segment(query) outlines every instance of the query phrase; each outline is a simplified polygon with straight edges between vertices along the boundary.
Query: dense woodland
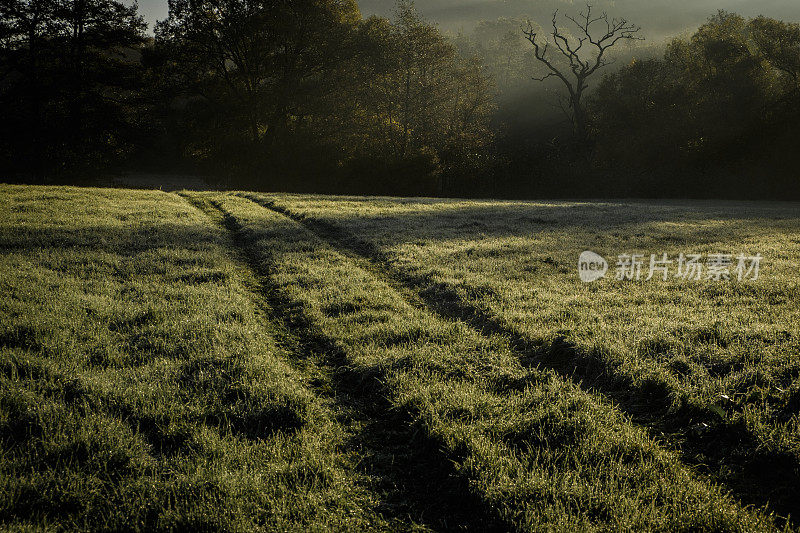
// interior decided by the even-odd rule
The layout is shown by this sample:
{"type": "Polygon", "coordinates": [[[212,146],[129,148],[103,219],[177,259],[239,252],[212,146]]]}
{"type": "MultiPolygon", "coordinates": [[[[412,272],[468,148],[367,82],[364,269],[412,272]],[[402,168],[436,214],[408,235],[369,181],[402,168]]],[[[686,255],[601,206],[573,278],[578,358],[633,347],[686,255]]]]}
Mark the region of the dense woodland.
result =
{"type": "Polygon", "coordinates": [[[657,43],[647,41],[647,20],[630,21],[572,5],[550,18],[485,20],[467,33],[447,34],[419,16],[412,3],[399,2],[392,18],[363,17],[355,0],[169,0],[169,16],[150,34],[136,8],[111,0],[4,0],[0,8],[0,181],[74,181],[126,170],[192,173],[206,176],[218,186],[267,190],[416,195],[523,197],[647,197],[800,198],[798,132],[800,120],[800,24],[759,17],[750,20],[726,11],[714,14],[692,34],[657,43]]]}

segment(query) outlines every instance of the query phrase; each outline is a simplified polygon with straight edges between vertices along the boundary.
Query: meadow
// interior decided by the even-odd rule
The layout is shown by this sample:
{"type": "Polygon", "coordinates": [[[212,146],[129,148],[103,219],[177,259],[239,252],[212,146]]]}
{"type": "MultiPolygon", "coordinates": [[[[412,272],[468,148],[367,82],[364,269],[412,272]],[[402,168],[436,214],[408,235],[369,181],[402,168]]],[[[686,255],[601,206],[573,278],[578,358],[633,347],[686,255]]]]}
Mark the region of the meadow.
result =
{"type": "Polygon", "coordinates": [[[286,195],[239,192],[178,192],[2,185],[0,191],[0,525],[13,530],[515,530],[644,530],[767,531],[800,526],[800,415],[799,321],[800,205],[787,203],[715,202],[511,202],[286,195]],[[631,254],[762,254],[758,280],[614,279],[616,257],[631,254]],[[588,284],[578,279],[578,257],[585,249],[599,253],[611,262],[607,278],[588,284]]]}

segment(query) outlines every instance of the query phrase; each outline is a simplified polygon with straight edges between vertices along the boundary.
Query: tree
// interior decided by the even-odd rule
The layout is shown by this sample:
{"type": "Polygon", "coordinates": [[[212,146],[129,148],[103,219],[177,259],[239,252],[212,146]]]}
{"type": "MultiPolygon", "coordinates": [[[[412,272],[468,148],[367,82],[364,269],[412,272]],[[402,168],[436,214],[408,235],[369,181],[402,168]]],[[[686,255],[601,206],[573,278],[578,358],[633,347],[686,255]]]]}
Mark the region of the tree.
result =
{"type": "Polygon", "coordinates": [[[750,21],[748,25],[752,37],[765,59],[775,68],[780,70],[790,77],[794,90],[800,82],[800,23],[789,23],[761,16],[750,21]]]}
{"type": "Polygon", "coordinates": [[[524,33],[525,37],[533,46],[536,59],[548,69],[548,73],[536,80],[543,81],[552,77],[558,78],[568,91],[568,105],[571,110],[576,140],[581,144],[589,140],[586,110],[584,108],[583,97],[589,86],[589,79],[597,72],[612,62],[608,57],[608,50],[621,41],[642,40],[639,36],[640,28],[624,19],[610,19],[606,12],[594,17],[592,5],[587,5],[587,9],[576,17],[565,15],[566,19],[572,22],[579,33],[577,37],[573,37],[558,25],[558,11],[554,12],[552,20],[552,32],[542,43],[538,32],[531,23],[524,33]],[[551,53],[552,47],[556,49],[564,66],[560,65],[551,53]],[[599,25],[600,31],[595,30],[599,25]]]}
{"type": "Polygon", "coordinates": [[[623,194],[747,195],[766,190],[796,190],[797,185],[786,184],[797,159],[792,147],[796,145],[798,118],[796,86],[790,73],[793,48],[790,25],[764,18],[749,21],[738,14],[721,11],[708,19],[690,38],[675,39],[668,46],[662,59],[632,62],[605,76],[587,103],[596,135],[595,163],[611,169],[619,180],[628,172],[630,181],[623,194]],[[782,56],[787,63],[780,69],[770,59],[782,56]]]}
{"type": "Polygon", "coordinates": [[[480,156],[493,139],[489,120],[494,108],[492,84],[479,60],[461,56],[454,44],[441,33],[437,27],[423,20],[410,2],[398,2],[395,21],[373,18],[366,20],[361,31],[368,40],[360,47],[364,52],[360,59],[367,72],[363,78],[363,89],[358,100],[357,109],[366,111],[363,143],[373,146],[368,153],[378,153],[407,180],[409,173],[401,169],[413,168],[415,173],[422,174],[429,194],[440,192],[432,188],[436,178],[443,184],[473,172],[479,164],[480,156]]]}
{"type": "Polygon", "coordinates": [[[497,84],[498,93],[505,95],[520,89],[522,85],[527,79],[527,72],[530,67],[528,58],[530,54],[527,41],[519,31],[520,26],[526,21],[514,18],[500,18],[488,21],[480,21],[473,31],[469,34],[459,34],[456,41],[460,53],[465,56],[478,56],[497,84]]]}
{"type": "Polygon", "coordinates": [[[136,56],[144,38],[145,25],[135,8],[114,0],[4,0],[0,5],[0,67],[4,70],[0,87],[0,103],[4,117],[0,132],[0,152],[5,152],[7,166],[41,175],[46,170],[101,167],[120,160],[131,148],[130,140],[126,138],[133,115],[131,108],[138,82],[135,74],[139,67],[136,56]]]}
{"type": "Polygon", "coordinates": [[[315,103],[317,95],[330,88],[327,83],[329,71],[341,58],[341,51],[360,16],[355,2],[348,0],[169,0],[169,18],[157,25],[156,36],[160,46],[169,48],[175,73],[187,89],[187,95],[200,96],[209,106],[225,108],[226,122],[232,134],[248,137],[251,144],[268,151],[293,118],[303,116],[305,106],[315,103]]]}

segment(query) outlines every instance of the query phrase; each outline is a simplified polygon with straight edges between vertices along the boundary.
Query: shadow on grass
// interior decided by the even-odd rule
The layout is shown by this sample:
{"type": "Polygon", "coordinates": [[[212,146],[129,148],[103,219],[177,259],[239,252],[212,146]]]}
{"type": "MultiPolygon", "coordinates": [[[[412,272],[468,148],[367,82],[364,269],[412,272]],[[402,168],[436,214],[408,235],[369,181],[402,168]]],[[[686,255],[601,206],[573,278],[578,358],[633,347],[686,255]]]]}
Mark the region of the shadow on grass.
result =
{"type": "MultiPolygon", "coordinates": [[[[291,336],[291,352],[296,358],[314,361],[324,369],[324,383],[315,383],[315,394],[327,396],[335,402],[343,424],[358,428],[351,433],[344,447],[359,457],[358,468],[371,478],[370,489],[381,496],[376,510],[389,521],[402,523],[409,519],[416,524],[438,531],[504,531],[510,526],[499,523],[493,514],[469,488],[467,480],[455,472],[452,458],[444,453],[442,444],[427,436],[423,430],[417,427],[410,414],[393,408],[388,399],[388,392],[383,384],[387,368],[354,370],[345,353],[334,341],[323,334],[305,314],[303,304],[290,299],[271,283],[270,277],[273,266],[254,254],[235,219],[226,213],[219,204],[186,198],[213,219],[220,219],[221,224],[230,232],[236,251],[261,285],[259,295],[268,304],[264,310],[269,318],[291,336]]],[[[329,309],[331,313],[349,313],[351,309],[329,309]]]]}
{"type": "MultiPolygon", "coordinates": [[[[156,339],[144,327],[157,320],[153,311],[148,310],[131,316],[112,316],[105,327],[115,334],[115,341],[124,346],[125,360],[109,362],[102,351],[86,348],[87,360],[79,362],[89,367],[127,369],[144,366],[160,358],[186,362],[179,383],[181,391],[196,392],[198,396],[212,384],[197,382],[196,375],[213,370],[225,370],[216,374],[231,377],[214,385],[222,392],[207,412],[189,417],[144,415],[111,392],[101,392],[68,374],[61,374],[32,358],[11,356],[0,363],[0,375],[17,382],[28,381],[48,384],[46,399],[53,402],[63,402],[67,407],[106,412],[129,426],[150,444],[155,455],[173,455],[185,450],[185,445],[200,426],[212,427],[224,434],[250,440],[264,439],[274,433],[294,433],[305,425],[302,409],[286,398],[264,403],[236,385],[240,371],[235,362],[210,358],[191,361],[187,342],[174,342],[166,346],[161,338],[156,339]]],[[[91,280],[128,282],[149,274],[163,274],[166,266],[150,258],[141,262],[132,256],[157,249],[205,251],[219,245],[219,236],[200,225],[159,223],[154,225],[129,227],[97,225],[76,229],[27,227],[12,232],[5,228],[0,233],[0,253],[38,254],[36,265],[48,267],[47,276],[68,274],[91,280]],[[69,252],[59,257],[56,253],[60,250],[69,252]]],[[[0,325],[0,349],[29,352],[47,358],[56,356],[48,351],[46,339],[54,333],[49,323],[31,325],[10,321],[0,325]]],[[[24,446],[43,432],[37,420],[24,413],[10,413],[6,427],[0,427],[0,441],[9,446],[24,446]]],[[[227,280],[225,272],[206,268],[196,272],[188,272],[168,281],[180,285],[219,284],[227,280]]],[[[196,269],[211,260],[169,257],[170,265],[196,269]]],[[[4,294],[10,301],[31,299],[30,293],[19,293],[13,285],[4,294]]],[[[87,306],[82,312],[91,314],[95,309],[87,306]]],[[[41,298],[42,291],[35,291],[36,297],[41,298]]],[[[32,318],[23,316],[19,320],[32,318]]]]}
{"type": "MultiPolygon", "coordinates": [[[[723,484],[743,503],[767,508],[780,516],[779,522],[787,522],[790,516],[795,526],[800,515],[800,461],[791,453],[770,452],[763,450],[757,437],[741,422],[728,422],[712,409],[683,404],[676,406],[672,400],[668,383],[654,378],[635,381],[621,373],[599,353],[584,350],[560,337],[548,343],[537,342],[515,331],[497,317],[463,300],[453,288],[420,275],[409,274],[393,266],[389,257],[376,246],[360,239],[333,223],[300,215],[284,207],[252,195],[242,195],[264,207],[284,215],[304,225],[335,248],[371,262],[374,274],[387,278],[392,285],[399,284],[419,296],[429,310],[442,317],[462,321],[487,338],[497,334],[508,339],[525,366],[549,368],[588,391],[598,394],[611,402],[637,424],[647,427],[652,437],[667,447],[676,448],[685,462],[723,484]]],[[[499,384],[515,391],[520,383],[499,384]]]]}

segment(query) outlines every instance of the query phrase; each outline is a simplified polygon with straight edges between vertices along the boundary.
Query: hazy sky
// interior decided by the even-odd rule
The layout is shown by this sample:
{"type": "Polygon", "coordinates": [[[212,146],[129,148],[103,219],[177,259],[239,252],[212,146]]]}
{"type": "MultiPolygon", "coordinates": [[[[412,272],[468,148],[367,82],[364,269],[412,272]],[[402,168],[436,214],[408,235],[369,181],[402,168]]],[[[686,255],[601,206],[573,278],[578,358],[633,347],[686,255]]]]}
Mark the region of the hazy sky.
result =
{"type": "MultiPolygon", "coordinates": [[[[610,6],[609,13],[622,15],[641,26],[652,38],[677,33],[697,26],[720,8],[750,16],[761,14],[787,20],[800,21],[800,0],[598,0],[592,4],[610,6]]],[[[585,2],[565,0],[417,0],[416,5],[420,12],[429,20],[439,23],[442,28],[450,30],[464,29],[469,30],[474,23],[482,19],[493,19],[503,16],[532,16],[550,11],[556,6],[568,11],[579,9],[585,2]]],[[[139,0],[140,10],[152,27],[155,20],[167,17],[167,0],[139,0]]],[[[359,4],[364,15],[376,14],[389,15],[392,11],[395,0],[360,0],[359,4]]]]}

